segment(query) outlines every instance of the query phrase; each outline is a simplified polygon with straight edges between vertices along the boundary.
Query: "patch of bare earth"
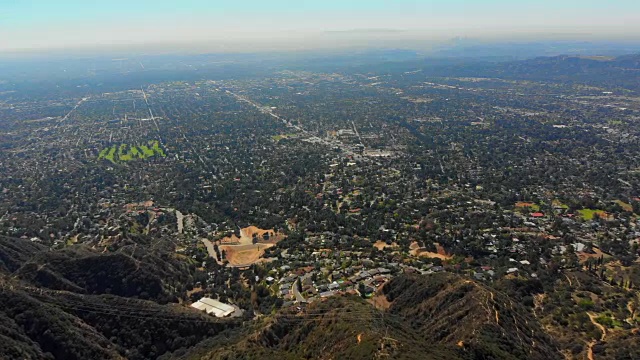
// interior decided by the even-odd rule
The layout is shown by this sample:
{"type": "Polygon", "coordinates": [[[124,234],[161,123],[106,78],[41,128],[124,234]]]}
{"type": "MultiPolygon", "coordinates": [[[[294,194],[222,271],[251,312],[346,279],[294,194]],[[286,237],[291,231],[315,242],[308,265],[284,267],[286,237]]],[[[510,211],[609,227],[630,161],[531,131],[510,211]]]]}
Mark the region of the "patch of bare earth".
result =
{"type": "Polygon", "coordinates": [[[381,251],[385,249],[386,248],[397,248],[398,246],[398,244],[394,242],[391,244],[387,244],[386,242],[382,241],[378,241],[373,244],[373,246],[376,248],[381,251]]]}
{"type": "Polygon", "coordinates": [[[580,263],[584,263],[585,262],[590,258],[599,259],[597,258],[603,257],[603,259],[606,259],[611,257],[612,256],[603,252],[599,249],[595,247],[593,247],[593,253],[579,252],[577,253],[580,263]]]}
{"type": "Polygon", "coordinates": [[[225,251],[225,259],[233,266],[243,265],[248,264],[253,264],[261,258],[267,248],[274,246],[274,244],[258,244],[254,245],[224,245],[220,246],[220,249],[225,251]]]}
{"type": "Polygon", "coordinates": [[[253,244],[253,239],[256,238],[261,242],[276,243],[284,238],[284,234],[277,232],[272,229],[265,230],[254,226],[248,226],[240,230],[240,238],[234,234],[230,236],[220,239],[220,243],[224,245],[248,245],[253,244]],[[268,240],[263,237],[267,234],[268,240]]]}
{"type": "Polygon", "coordinates": [[[436,253],[428,251],[424,248],[421,248],[418,243],[414,241],[410,245],[410,254],[414,256],[423,257],[434,258],[438,258],[442,260],[449,260],[453,257],[451,255],[447,254],[443,247],[439,243],[434,243],[438,252],[436,253]]]}
{"type": "Polygon", "coordinates": [[[391,302],[389,302],[386,296],[380,291],[378,291],[375,296],[367,300],[370,303],[377,309],[382,310],[387,310],[391,306],[391,302]]]}
{"type": "Polygon", "coordinates": [[[229,263],[230,266],[238,267],[247,266],[263,261],[262,257],[267,249],[273,246],[286,237],[282,234],[272,230],[265,230],[252,226],[241,229],[239,237],[233,235],[220,240],[219,250],[225,252],[225,258],[229,263]]]}
{"type": "Polygon", "coordinates": [[[187,297],[190,297],[192,294],[203,290],[202,287],[196,287],[191,290],[187,291],[187,297]]]}

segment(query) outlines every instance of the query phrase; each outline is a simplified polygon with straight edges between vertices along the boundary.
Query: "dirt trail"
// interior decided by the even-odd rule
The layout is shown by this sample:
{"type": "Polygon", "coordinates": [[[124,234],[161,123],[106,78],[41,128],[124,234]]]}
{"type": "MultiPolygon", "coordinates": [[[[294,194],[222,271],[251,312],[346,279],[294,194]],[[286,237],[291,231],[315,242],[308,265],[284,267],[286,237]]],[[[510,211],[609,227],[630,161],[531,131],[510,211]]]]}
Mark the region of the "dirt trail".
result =
{"type": "Polygon", "coordinates": [[[534,304],[533,313],[536,318],[538,317],[537,311],[538,309],[543,310],[543,304],[545,296],[545,294],[538,294],[534,295],[534,304]]]}
{"type": "MultiPolygon", "coordinates": [[[[587,312],[588,317],[589,315],[590,320],[594,325],[600,329],[602,333],[601,337],[599,341],[605,341],[606,337],[606,328],[602,325],[595,321],[596,316],[593,314],[589,312],[587,312]]],[[[588,347],[587,356],[589,360],[594,360],[593,351],[593,347],[596,343],[597,345],[598,340],[594,339],[586,345],[588,345],[588,347]]]]}
{"type": "MultiPolygon", "coordinates": [[[[487,313],[487,321],[490,321],[492,314],[490,300],[493,302],[493,310],[495,314],[496,322],[499,326],[499,316],[498,312],[495,307],[494,294],[494,293],[490,291],[486,291],[490,294],[490,296],[486,296],[485,301],[485,305],[484,307],[487,313]]],[[[471,284],[476,287],[483,289],[476,283],[469,280],[462,281],[466,284],[471,284]]],[[[475,334],[475,329],[474,332],[475,334]]]]}
{"type": "Polygon", "coordinates": [[[588,346],[587,356],[589,360],[594,360],[593,351],[593,347],[596,343],[597,341],[595,340],[593,340],[587,344],[588,346]]]}
{"type": "Polygon", "coordinates": [[[633,324],[633,321],[635,317],[636,311],[633,301],[629,301],[627,304],[627,310],[629,311],[630,315],[630,317],[626,320],[629,324],[633,324]]]}
{"type": "Polygon", "coordinates": [[[606,337],[606,328],[602,325],[595,321],[596,316],[589,312],[587,312],[587,314],[589,317],[592,323],[601,330],[602,334],[600,341],[605,341],[606,337]]]}
{"type": "Polygon", "coordinates": [[[573,287],[571,279],[565,274],[563,274],[568,281],[570,286],[573,287]]]}
{"type": "MultiPolygon", "coordinates": [[[[494,307],[496,323],[499,324],[499,314],[498,310],[494,307]]],[[[494,294],[493,292],[492,292],[490,292],[491,296],[491,300],[495,305],[494,294]]]]}

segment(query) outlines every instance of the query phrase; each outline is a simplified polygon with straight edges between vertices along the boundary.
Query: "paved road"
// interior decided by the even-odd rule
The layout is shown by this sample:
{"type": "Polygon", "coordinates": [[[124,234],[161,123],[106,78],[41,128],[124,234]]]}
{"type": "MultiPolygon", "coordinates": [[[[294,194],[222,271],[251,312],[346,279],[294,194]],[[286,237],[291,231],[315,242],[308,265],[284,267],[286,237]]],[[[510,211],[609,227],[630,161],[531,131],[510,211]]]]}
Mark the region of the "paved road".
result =
{"type": "Polygon", "coordinates": [[[320,137],[308,131],[299,125],[295,125],[290,121],[278,115],[272,110],[265,107],[251,100],[246,97],[239,95],[229,90],[223,90],[228,94],[234,96],[237,100],[245,102],[252,106],[258,110],[269,115],[274,118],[284,123],[285,126],[293,128],[303,133],[308,136],[312,139],[329,147],[337,147],[342,149],[344,155],[355,157],[357,154],[350,150],[341,142],[337,140],[328,140],[320,137]]]}
{"type": "Polygon", "coordinates": [[[184,217],[182,213],[180,211],[176,210],[175,213],[176,213],[177,223],[178,233],[181,234],[183,233],[184,221],[184,217]]]}
{"type": "Polygon", "coordinates": [[[210,256],[210,257],[214,258],[219,265],[222,265],[222,263],[217,257],[217,255],[214,249],[213,243],[209,240],[204,238],[201,238],[201,240],[205,245],[210,256]]]}
{"type": "Polygon", "coordinates": [[[298,286],[297,286],[299,279],[295,281],[292,286],[292,290],[297,302],[301,303],[305,303],[307,302],[306,300],[298,290],[298,286]]]}

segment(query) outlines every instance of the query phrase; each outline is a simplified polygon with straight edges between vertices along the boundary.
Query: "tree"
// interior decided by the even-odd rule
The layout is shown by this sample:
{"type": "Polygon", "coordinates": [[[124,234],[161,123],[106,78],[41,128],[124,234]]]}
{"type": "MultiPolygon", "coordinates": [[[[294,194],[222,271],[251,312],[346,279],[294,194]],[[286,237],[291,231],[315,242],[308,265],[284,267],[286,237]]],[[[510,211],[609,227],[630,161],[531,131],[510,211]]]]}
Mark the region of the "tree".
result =
{"type": "Polygon", "coordinates": [[[366,289],[364,284],[363,283],[359,283],[358,286],[358,292],[359,292],[361,297],[364,298],[366,298],[366,289]]]}

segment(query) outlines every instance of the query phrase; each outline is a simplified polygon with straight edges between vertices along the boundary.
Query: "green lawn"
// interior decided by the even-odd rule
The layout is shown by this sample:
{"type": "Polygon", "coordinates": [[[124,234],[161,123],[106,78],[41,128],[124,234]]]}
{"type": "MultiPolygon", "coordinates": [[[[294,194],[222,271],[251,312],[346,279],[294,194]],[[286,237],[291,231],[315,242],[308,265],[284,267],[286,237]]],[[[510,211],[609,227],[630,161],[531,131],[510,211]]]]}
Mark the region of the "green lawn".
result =
{"type": "Polygon", "coordinates": [[[115,163],[116,146],[115,145],[109,148],[106,148],[100,151],[98,159],[105,159],[113,163],[115,163]]]}
{"type": "Polygon", "coordinates": [[[583,219],[586,220],[592,220],[595,216],[597,214],[601,216],[606,216],[606,212],[602,211],[603,210],[591,209],[580,209],[582,210],[578,210],[578,212],[583,219]]]}
{"type": "Polygon", "coordinates": [[[112,146],[101,150],[97,159],[105,159],[113,163],[132,161],[138,159],[146,159],[154,156],[167,157],[164,151],[160,146],[158,141],[154,140],[153,141],[149,141],[147,145],[131,145],[123,143],[119,145],[112,145],[112,146]]]}
{"type": "Polygon", "coordinates": [[[144,158],[142,154],[138,149],[137,147],[132,147],[130,153],[132,156],[140,158],[144,158]]]}
{"type": "Polygon", "coordinates": [[[126,150],[128,146],[126,145],[128,144],[121,144],[119,147],[118,153],[118,157],[120,161],[129,161],[133,159],[133,157],[130,151],[129,151],[125,153],[126,150]]]}
{"type": "Polygon", "coordinates": [[[139,147],[142,153],[142,158],[146,158],[154,156],[154,151],[145,145],[140,145],[139,147]]]}
{"type": "Polygon", "coordinates": [[[154,140],[155,141],[149,141],[149,143],[152,147],[152,150],[156,153],[160,155],[162,157],[166,157],[166,155],[164,151],[159,147],[159,142],[154,140]]]}

